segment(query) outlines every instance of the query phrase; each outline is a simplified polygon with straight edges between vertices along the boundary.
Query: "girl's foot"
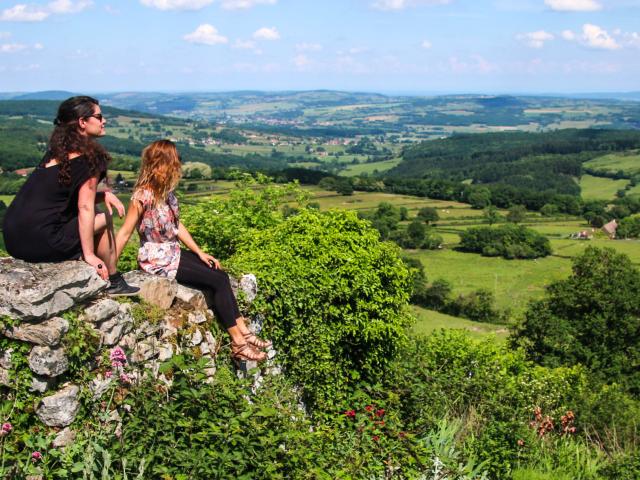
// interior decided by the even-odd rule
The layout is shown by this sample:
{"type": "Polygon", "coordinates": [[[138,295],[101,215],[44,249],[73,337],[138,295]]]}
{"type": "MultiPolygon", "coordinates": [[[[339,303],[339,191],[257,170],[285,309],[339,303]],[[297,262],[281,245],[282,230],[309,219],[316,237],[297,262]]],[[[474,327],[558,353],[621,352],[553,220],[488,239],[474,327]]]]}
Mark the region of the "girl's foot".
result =
{"type": "Polygon", "coordinates": [[[240,360],[261,362],[267,359],[267,354],[264,352],[258,351],[253,348],[253,346],[248,343],[238,344],[232,341],[231,345],[232,353],[232,357],[236,360],[240,360]]]}
{"type": "Polygon", "coordinates": [[[251,332],[247,332],[249,333],[244,334],[244,338],[247,343],[257,348],[262,349],[266,349],[272,347],[272,342],[269,340],[264,340],[259,338],[251,332]]]}

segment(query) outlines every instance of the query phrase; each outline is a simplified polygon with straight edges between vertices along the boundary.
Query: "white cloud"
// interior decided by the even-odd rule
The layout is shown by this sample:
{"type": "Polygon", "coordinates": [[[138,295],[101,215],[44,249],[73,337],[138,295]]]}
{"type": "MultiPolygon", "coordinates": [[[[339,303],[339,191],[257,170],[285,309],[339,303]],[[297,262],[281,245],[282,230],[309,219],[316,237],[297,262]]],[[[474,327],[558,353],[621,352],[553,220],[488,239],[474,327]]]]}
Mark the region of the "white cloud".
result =
{"type": "Polygon", "coordinates": [[[546,42],[554,39],[553,35],[543,30],[538,31],[525,33],[517,36],[518,39],[524,41],[529,47],[534,48],[542,48],[546,42]]]}
{"type": "Polygon", "coordinates": [[[472,73],[487,74],[498,70],[498,67],[479,55],[472,55],[469,60],[461,60],[454,56],[449,58],[447,69],[455,73],[464,74],[472,73]]]}
{"type": "Polygon", "coordinates": [[[0,39],[6,39],[10,37],[11,37],[11,33],[9,32],[0,32],[0,39]]]}
{"type": "Polygon", "coordinates": [[[451,0],[377,0],[371,4],[372,7],[381,10],[402,10],[406,8],[413,7],[433,5],[442,5],[447,4],[451,2],[451,0]]]}
{"type": "Polygon", "coordinates": [[[596,25],[590,24],[585,24],[583,27],[582,41],[588,46],[594,48],[611,50],[620,48],[620,46],[613,37],[610,36],[607,31],[596,25]]]}
{"type": "Polygon", "coordinates": [[[28,47],[27,46],[23,44],[13,43],[11,44],[0,44],[0,53],[15,53],[26,49],[28,47]]]}
{"type": "Polygon", "coordinates": [[[40,43],[35,43],[33,46],[34,49],[36,50],[40,50],[44,49],[44,45],[40,43]]]}
{"type": "Polygon", "coordinates": [[[44,20],[51,14],[47,10],[41,7],[33,7],[23,4],[18,4],[13,7],[3,10],[0,16],[0,21],[30,22],[39,22],[44,20]]]}
{"type": "Polygon", "coordinates": [[[276,4],[278,0],[222,0],[221,7],[224,9],[232,10],[237,9],[248,9],[260,4],[271,5],[276,4]]]}
{"type": "Polygon", "coordinates": [[[216,28],[209,24],[203,24],[198,26],[194,32],[188,34],[183,37],[187,42],[208,45],[225,44],[228,42],[228,38],[219,34],[216,28]]]}
{"type": "Polygon", "coordinates": [[[233,48],[242,49],[252,49],[256,48],[256,44],[254,41],[248,40],[236,40],[236,41],[233,46],[233,48]]]}
{"type": "Polygon", "coordinates": [[[553,10],[558,11],[596,11],[601,9],[602,7],[597,1],[593,0],[545,0],[545,4],[553,10]]]}
{"type": "Polygon", "coordinates": [[[300,54],[296,56],[295,56],[293,60],[294,65],[299,69],[303,69],[308,66],[312,63],[310,59],[304,54],[300,54]]]}
{"type": "Polygon", "coordinates": [[[199,10],[213,3],[215,0],[140,0],[143,5],[161,10],[199,10]]]}
{"type": "Polygon", "coordinates": [[[296,44],[295,47],[296,51],[300,52],[309,51],[320,51],[324,48],[321,44],[311,43],[303,43],[299,44],[296,44]]]}
{"type": "Polygon", "coordinates": [[[561,32],[562,39],[563,38],[568,41],[572,41],[575,40],[576,36],[574,32],[570,30],[565,30],[561,32]]]}
{"type": "Polygon", "coordinates": [[[432,43],[430,41],[426,40],[425,40],[421,43],[421,47],[424,49],[428,49],[432,48],[432,43]]]}
{"type": "Polygon", "coordinates": [[[632,47],[640,48],[640,34],[637,32],[630,32],[632,33],[628,33],[624,34],[625,45],[626,44],[632,47]]]}
{"type": "Polygon", "coordinates": [[[270,40],[276,40],[280,38],[280,34],[275,27],[270,28],[266,27],[263,27],[253,33],[253,38],[257,39],[270,40]]]}
{"type": "Polygon", "coordinates": [[[63,14],[73,13],[77,13],[93,5],[93,0],[81,0],[74,2],[70,0],[55,0],[49,4],[49,9],[52,13],[63,14]]]}

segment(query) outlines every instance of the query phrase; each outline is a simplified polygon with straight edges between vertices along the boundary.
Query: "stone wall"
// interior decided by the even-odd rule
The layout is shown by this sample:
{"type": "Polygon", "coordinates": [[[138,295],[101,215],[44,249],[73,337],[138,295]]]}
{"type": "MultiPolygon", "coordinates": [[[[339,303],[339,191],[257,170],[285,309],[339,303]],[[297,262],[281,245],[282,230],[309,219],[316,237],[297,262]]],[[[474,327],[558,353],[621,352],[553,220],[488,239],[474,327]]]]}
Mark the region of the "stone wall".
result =
{"type": "MultiPolygon", "coordinates": [[[[140,308],[126,300],[115,300],[102,293],[106,285],[89,265],[78,261],[44,264],[31,264],[10,258],[0,258],[0,334],[29,346],[28,365],[31,376],[31,391],[41,396],[36,408],[36,414],[43,423],[52,427],[66,427],[72,423],[79,409],[81,390],[85,387],[96,400],[115,382],[137,383],[147,374],[170,388],[172,381],[159,372],[160,364],[188,348],[209,361],[205,371],[209,379],[215,374],[216,356],[226,338],[212,334],[212,325],[216,321],[203,292],[179,284],[174,280],[146,274],[139,271],[124,274],[128,282],[141,288],[139,296],[154,313],[153,318],[140,318],[140,308]],[[68,312],[72,312],[98,342],[95,353],[85,367],[91,378],[89,385],[79,385],[68,378],[69,360],[65,347],[65,336],[69,334],[68,312]],[[109,358],[112,366],[105,368],[104,358],[109,358]]],[[[245,275],[238,281],[231,281],[235,292],[242,291],[244,302],[251,303],[258,292],[254,275],[245,275]]],[[[0,351],[0,385],[11,383],[12,350],[0,351]]],[[[68,428],[60,432],[60,444],[72,437],[68,428]]],[[[260,322],[253,321],[252,328],[259,333],[260,322]]],[[[246,371],[256,366],[248,362],[242,366],[246,371]]],[[[268,357],[273,358],[275,351],[271,350],[268,357]]]]}

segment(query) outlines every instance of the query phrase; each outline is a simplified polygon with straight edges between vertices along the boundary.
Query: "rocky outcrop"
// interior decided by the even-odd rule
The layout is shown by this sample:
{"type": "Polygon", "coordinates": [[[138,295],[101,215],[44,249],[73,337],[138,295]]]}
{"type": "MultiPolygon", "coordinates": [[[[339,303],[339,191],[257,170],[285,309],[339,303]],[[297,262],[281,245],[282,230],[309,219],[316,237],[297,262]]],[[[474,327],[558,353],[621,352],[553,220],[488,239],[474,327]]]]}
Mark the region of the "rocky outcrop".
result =
{"type": "MultiPolygon", "coordinates": [[[[216,359],[223,341],[212,334],[211,326],[215,319],[209,305],[208,293],[179,284],[174,280],[151,275],[138,271],[125,274],[126,281],[140,287],[140,298],[157,308],[146,310],[151,316],[140,318],[140,314],[146,307],[132,307],[128,300],[120,301],[105,296],[101,291],[106,285],[87,264],[75,261],[50,264],[31,264],[8,258],[0,258],[0,335],[29,345],[27,362],[32,375],[30,391],[43,396],[37,405],[36,414],[46,426],[61,428],[70,425],[78,412],[83,389],[96,402],[115,386],[126,387],[150,375],[168,387],[172,381],[160,373],[160,364],[189,349],[199,357],[207,359],[204,381],[212,381],[216,371],[216,359]],[[82,328],[92,337],[91,350],[84,358],[91,357],[86,366],[90,379],[86,385],[69,383],[72,379],[69,372],[70,359],[65,349],[70,344],[65,339],[71,327],[68,319],[85,322],[82,328]],[[60,315],[72,309],[71,317],[60,315]]],[[[232,287],[245,303],[253,301],[258,290],[254,275],[247,275],[238,280],[232,279],[232,287]]],[[[15,376],[12,353],[10,349],[0,353],[0,385],[10,386],[15,376]]],[[[66,427],[56,437],[56,444],[63,446],[73,441],[74,432],[66,427]]],[[[255,362],[248,362],[240,367],[245,373],[256,367],[255,362]]],[[[262,323],[258,318],[253,330],[259,332],[262,323]]]]}
{"type": "Polygon", "coordinates": [[[98,276],[93,268],[84,262],[69,262],[33,264],[11,258],[0,258],[0,317],[5,316],[22,320],[44,320],[52,317],[95,295],[108,284],[98,276]]]}

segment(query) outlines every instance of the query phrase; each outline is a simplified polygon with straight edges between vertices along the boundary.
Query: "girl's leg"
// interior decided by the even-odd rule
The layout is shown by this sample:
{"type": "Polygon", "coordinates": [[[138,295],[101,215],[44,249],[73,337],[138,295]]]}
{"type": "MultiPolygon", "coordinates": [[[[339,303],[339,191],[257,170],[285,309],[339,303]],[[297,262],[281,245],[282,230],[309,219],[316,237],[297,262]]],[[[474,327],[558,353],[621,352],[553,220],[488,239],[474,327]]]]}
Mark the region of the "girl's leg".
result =
{"type": "MultiPolygon", "coordinates": [[[[229,277],[225,271],[213,269],[204,264],[193,252],[182,250],[176,280],[181,283],[185,283],[200,288],[209,290],[213,292],[213,309],[230,336],[234,345],[241,349],[248,343],[244,336],[250,332],[241,315],[234,295],[231,289],[229,277]]],[[[258,360],[264,359],[264,354],[259,354],[258,360]]]]}
{"type": "Polygon", "coordinates": [[[113,226],[112,217],[108,212],[96,214],[94,222],[94,239],[96,255],[105,262],[109,275],[115,274],[117,269],[117,260],[115,244],[115,238],[113,226]]]}

